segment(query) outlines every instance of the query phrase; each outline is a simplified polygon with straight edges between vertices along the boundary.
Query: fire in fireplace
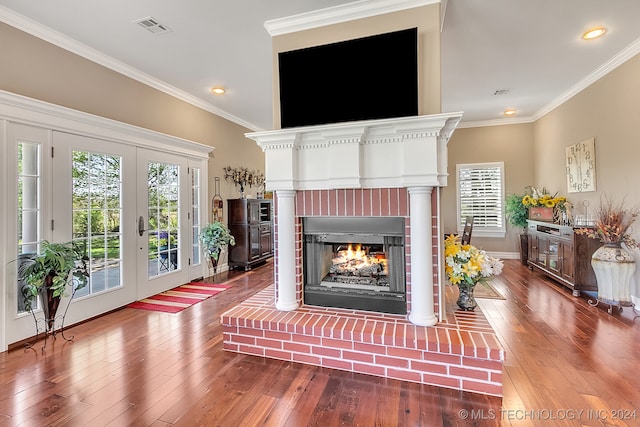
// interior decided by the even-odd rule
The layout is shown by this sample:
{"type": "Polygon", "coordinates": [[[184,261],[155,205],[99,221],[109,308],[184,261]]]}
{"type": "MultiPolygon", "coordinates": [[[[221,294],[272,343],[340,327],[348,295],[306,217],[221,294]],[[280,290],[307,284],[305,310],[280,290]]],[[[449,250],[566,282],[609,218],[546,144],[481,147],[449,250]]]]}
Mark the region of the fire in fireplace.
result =
{"type": "Polygon", "coordinates": [[[404,218],[396,217],[308,217],[303,219],[304,251],[304,304],[367,310],[388,313],[406,314],[406,295],[404,245],[404,218]]]}

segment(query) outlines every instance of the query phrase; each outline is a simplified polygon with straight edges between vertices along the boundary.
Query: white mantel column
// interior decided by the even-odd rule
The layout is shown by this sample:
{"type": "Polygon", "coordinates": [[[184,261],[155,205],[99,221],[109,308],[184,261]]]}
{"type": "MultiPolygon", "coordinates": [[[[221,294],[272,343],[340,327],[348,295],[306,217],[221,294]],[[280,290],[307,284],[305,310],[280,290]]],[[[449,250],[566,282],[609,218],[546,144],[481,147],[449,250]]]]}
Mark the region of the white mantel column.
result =
{"type": "Polygon", "coordinates": [[[412,323],[421,326],[431,326],[437,324],[437,317],[434,312],[433,285],[432,221],[431,200],[432,187],[409,187],[410,202],[411,274],[411,312],[408,318],[412,323]]]}
{"type": "Polygon", "coordinates": [[[276,284],[277,290],[277,294],[276,309],[283,311],[292,311],[298,308],[298,303],[296,297],[296,278],[295,227],[295,190],[276,190],[277,204],[277,244],[278,256],[277,260],[278,276],[276,284]]]}

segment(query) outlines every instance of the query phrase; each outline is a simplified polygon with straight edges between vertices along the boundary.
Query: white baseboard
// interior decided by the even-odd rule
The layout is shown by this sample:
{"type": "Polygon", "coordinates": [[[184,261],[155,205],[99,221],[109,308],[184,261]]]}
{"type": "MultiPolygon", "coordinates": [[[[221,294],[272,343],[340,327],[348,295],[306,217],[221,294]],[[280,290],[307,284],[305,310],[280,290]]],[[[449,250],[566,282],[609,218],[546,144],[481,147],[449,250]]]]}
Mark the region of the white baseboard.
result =
{"type": "Polygon", "coordinates": [[[520,259],[520,253],[518,252],[495,252],[487,251],[487,254],[493,257],[501,259],[520,259]]]}

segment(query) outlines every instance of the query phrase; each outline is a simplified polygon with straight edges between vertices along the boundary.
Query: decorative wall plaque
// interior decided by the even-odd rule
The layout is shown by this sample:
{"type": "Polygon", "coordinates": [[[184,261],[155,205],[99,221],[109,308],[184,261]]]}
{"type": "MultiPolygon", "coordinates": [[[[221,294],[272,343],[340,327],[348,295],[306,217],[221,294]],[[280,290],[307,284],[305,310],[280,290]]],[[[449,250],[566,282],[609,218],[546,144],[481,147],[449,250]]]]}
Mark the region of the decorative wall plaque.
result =
{"type": "Polygon", "coordinates": [[[591,138],[566,148],[566,163],[567,183],[568,193],[596,191],[595,147],[594,138],[591,138]]]}

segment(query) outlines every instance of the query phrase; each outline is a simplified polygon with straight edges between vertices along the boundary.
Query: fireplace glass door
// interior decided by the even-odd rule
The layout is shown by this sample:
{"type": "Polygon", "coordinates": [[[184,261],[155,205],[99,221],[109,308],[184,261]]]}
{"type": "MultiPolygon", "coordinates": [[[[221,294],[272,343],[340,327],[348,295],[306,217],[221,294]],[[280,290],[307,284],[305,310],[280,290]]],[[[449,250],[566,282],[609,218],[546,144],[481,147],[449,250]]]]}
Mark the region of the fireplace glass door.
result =
{"type": "Polygon", "coordinates": [[[311,217],[303,219],[304,247],[304,304],[368,310],[380,312],[406,314],[405,280],[404,233],[404,219],[397,217],[372,218],[336,217],[329,218],[311,217]]]}

